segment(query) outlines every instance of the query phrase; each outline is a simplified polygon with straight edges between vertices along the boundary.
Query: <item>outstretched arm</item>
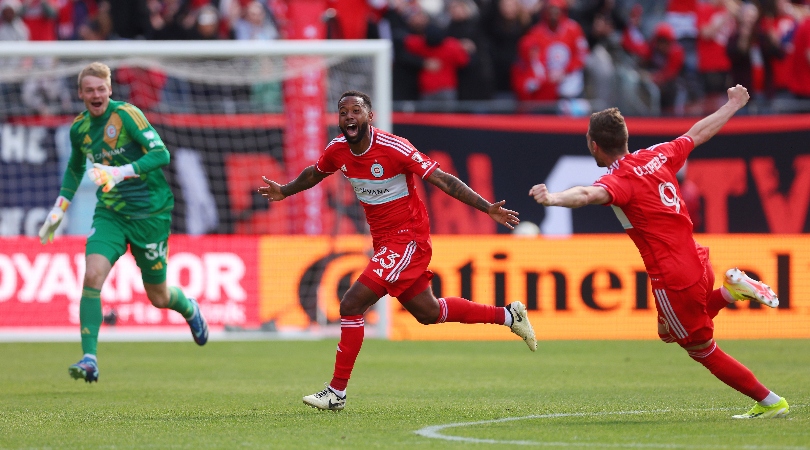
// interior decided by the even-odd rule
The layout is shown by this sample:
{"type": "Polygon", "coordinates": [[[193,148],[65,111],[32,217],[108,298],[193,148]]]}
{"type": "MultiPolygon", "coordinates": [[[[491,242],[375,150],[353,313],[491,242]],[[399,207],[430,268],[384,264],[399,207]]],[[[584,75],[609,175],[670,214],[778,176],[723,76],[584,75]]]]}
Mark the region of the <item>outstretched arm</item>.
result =
{"type": "Polygon", "coordinates": [[[515,225],[519,223],[518,212],[503,208],[505,200],[494,203],[487,201],[458,178],[437,168],[428,176],[427,181],[434,185],[452,197],[456,198],[462,202],[488,214],[493,220],[513,230],[515,225]]]}
{"type": "Polygon", "coordinates": [[[281,185],[263,176],[262,178],[268,186],[263,186],[257,189],[259,193],[270,201],[279,201],[289,196],[310,188],[316,185],[326,178],[330,174],[325,174],[315,169],[315,166],[309,166],[303,170],[296,179],[284,185],[281,185]]]}
{"type": "Polygon", "coordinates": [[[739,84],[727,90],[729,99],[725,104],[714,113],[697,122],[685,135],[691,137],[694,142],[695,147],[704,143],[717,134],[720,130],[737,111],[746,105],[749,99],[749,95],[746,88],[739,84]]]}
{"type": "Polygon", "coordinates": [[[537,202],[546,206],[558,206],[572,208],[578,208],[586,205],[597,204],[605,204],[611,201],[611,196],[609,192],[602,187],[596,186],[576,186],[560,192],[554,193],[549,192],[545,184],[539,184],[534,186],[530,189],[529,193],[537,202]]]}

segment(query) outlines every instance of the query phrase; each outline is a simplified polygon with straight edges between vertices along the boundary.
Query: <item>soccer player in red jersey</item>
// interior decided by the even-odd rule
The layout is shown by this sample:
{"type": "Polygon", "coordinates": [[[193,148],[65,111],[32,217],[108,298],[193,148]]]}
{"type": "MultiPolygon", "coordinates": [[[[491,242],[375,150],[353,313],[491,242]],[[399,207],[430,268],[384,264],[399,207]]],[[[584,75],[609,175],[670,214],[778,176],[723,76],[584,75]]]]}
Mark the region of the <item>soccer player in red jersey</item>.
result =
{"type": "Polygon", "coordinates": [[[432,272],[427,269],[432,253],[428,214],[414,187],[414,175],[419,176],[453,197],[487,214],[495,221],[511,229],[519,222],[516,211],[503,208],[505,201],[490,203],[456,177],[439,169],[439,164],[418,151],[408,140],[372,127],[373,114],[370,96],[357,91],[346,91],[338,101],[339,126],[343,134],[330,142],[316,164],[305,168],[295,180],[283,185],[263,177],[267,186],[259,187],[259,192],[270,201],[278,201],[314,186],[333,173],[340,171],[352,185],[364,209],[372,238],[374,254],[363,272],[340,301],[341,335],[337,350],[333,378],[324,390],[303,398],[304,403],[320,409],[339,410],[345,407],[346,387],[364,338],[364,313],[387,293],[393,296],[422,324],[449,322],[502,324],[510,327],[512,331],[523,339],[532,351],[536,350],[536,338],[522,303],[516,301],[505,307],[478,304],[459,297],[435,298],[430,286],[432,272]]]}
{"type": "Polygon", "coordinates": [[[747,276],[736,268],[728,270],[722,287],[713,290],[714,274],[709,258],[709,251],[694,240],[692,233],[693,227],[675,175],[693,149],[713,137],[732,116],[747,103],[749,96],[746,87],[737,85],[728,89],[728,101],[714,113],[699,121],[685,134],[672,141],[655,145],[632,153],[628,152],[628,134],[624,119],[615,107],[592,114],[586,138],[588,148],[598,166],[608,168],[608,172],[589,186],[578,186],[556,193],[550,193],[544,184],[534,185],[528,194],[543,205],[575,208],[591,204],[610,205],[624,228],[639,250],[652,284],[658,316],[658,336],[666,343],[676,342],[686,350],[690,357],[703,365],[720,380],[757,402],[751,410],[733,418],[760,418],[783,417],[789,413],[789,405],[785,400],[761,384],[749,369],[721,350],[713,339],[713,318],[730,302],[753,299],[770,307],[778,307],[778,298],[768,286],[747,276]]]}

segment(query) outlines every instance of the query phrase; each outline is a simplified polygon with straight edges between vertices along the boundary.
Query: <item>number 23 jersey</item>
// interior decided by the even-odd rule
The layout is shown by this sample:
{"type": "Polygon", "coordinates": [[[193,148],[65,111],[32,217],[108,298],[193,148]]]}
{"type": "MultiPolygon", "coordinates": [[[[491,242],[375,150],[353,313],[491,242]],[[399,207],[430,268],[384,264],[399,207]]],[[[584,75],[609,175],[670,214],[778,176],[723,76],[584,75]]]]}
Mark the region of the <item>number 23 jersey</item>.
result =
{"type": "Polygon", "coordinates": [[[676,174],[694,147],[694,143],[690,137],[684,135],[670,142],[659,144],[631,153],[616,161],[608,169],[608,173],[595,181],[593,185],[605,188],[611,195],[612,199],[609,203],[626,232],[638,248],[654,288],[662,286],[674,290],[680,290],[691,286],[703,276],[703,263],[699,254],[703,252],[692,236],[693,224],[683,200],[676,174]]]}
{"type": "Polygon", "coordinates": [[[361,154],[357,155],[352,152],[344,136],[339,136],[331,141],[316,164],[316,170],[329,175],[340,170],[351,184],[356,195],[364,209],[375,245],[381,239],[399,235],[425,240],[429,238],[429,220],[426,209],[415,189],[413,175],[426,179],[440,165],[418,151],[408,140],[369,126],[370,146],[361,154]]]}

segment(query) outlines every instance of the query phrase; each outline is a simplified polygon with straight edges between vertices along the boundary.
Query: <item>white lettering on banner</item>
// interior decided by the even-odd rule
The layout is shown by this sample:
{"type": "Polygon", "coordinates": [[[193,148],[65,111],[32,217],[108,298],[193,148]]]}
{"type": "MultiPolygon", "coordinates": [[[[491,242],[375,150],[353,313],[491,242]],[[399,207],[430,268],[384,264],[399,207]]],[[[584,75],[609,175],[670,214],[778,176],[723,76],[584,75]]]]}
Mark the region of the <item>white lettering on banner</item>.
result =
{"type": "Polygon", "coordinates": [[[17,295],[19,301],[23,303],[30,303],[36,299],[37,290],[48,266],[51,255],[44,253],[38,254],[32,264],[26,255],[18,253],[11,256],[17,270],[17,272],[23,280],[22,288],[17,295]]]}
{"type": "Polygon", "coordinates": [[[29,127],[18,125],[4,124],[0,133],[0,160],[6,163],[20,163],[43,164],[47,159],[47,153],[43,148],[42,144],[47,132],[46,128],[42,127],[29,127]]]}
{"type": "Polygon", "coordinates": [[[8,300],[15,294],[17,286],[17,275],[13,264],[10,258],[4,254],[0,254],[0,303],[8,300]]]}
{"type": "MultiPolygon", "coordinates": [[[[64,253],[39,253],[31,260],[28,255],[21,253],[9,255],[0,253],[0,302],[16,299],[19,303],[50,303],[55,296],[67,296],[71,302],[79,304],[85,269],[85,257],[82,252],[72,255],[64,253]]],[[[178,253],[170,256],[166,279],[170,286],[179,286],[187,296],[196,297],[215,302],[225,300],[236,302],[247,302],[247,291],[241,284],[246,272],[245,263],[238,254],[226,252],[212,252],[199,255],[191,253],[178,253]]],[[[133,257],[128,252],[115,263],[100,293],[105,302],[118,303],[131,303],[134,294],[145,292],[140,272],[133,257]]]]}
{"type": "Polygon", "coordinates": [[[247,294],[240,281],[245,275],[246,268],[244,262],[238,255],[231,253],[207,253],[203,255],[203,262],[205,267],[206,279],[205,299],[211,301],[218,301],[222,298],[220,293],[225,292],[225,298],[235,301],[243,302],[247,300],[247,294]]]}

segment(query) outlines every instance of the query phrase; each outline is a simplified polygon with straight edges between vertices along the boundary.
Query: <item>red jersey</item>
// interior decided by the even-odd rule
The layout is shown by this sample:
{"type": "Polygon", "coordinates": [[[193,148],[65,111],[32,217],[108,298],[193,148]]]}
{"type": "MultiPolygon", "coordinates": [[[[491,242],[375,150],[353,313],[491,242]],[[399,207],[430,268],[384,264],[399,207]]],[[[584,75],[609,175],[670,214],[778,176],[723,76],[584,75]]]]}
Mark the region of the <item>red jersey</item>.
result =
{"type": "Polygon", "coordinates": [[[376,246],[377,240],[399,234],[415,240],[427,240],[429,236],[429,219],[424,204],[418,196],[414,186],[414,174],[424,179],[439,167],[439,164],[418,151],[407,139],[385,132],[374,127],[369,127],[371,142],[369,148],[360,155],[355,155],[350,149],[345,137],[341,135],[330,142],[314,167],[319,171],[328,175],[340,170],[351,184],[357,197],[364,209],[371,234],[376,246]]]}
{"type": "Polygon", "coordinates": [[[793,76],[790,81],[789,88],[794,94],[806,97],[810,97],[810,61],[808,58],[808,50],[810,50],[810,17],[807,17],[797,28],[794,38],[794,50],[791,56],[791,65],[793,76]]]}
{"type": "Polygon", "coordinates": [[[700,34],[697,43],[698,69],[701,73],[712,72],[726,72],[730,70],[731,63],[726,50],[729,38],[733,34],[735,27],[734,18],[724,5],[698,4],[697,17],[698,28],[701,32],[705,28],[718,26],[717,32],[710,38],[705,38],[700,34]]]}
{"type": "Polygon", "coordinates": [[[404,43],[406,49],[413,54],[423,58],[433,58],[439,61],[441,65],[437,71],[429,71],[425,69],[420,70],[418,80],[421,94],[431,94],[445,90],[456,90],[458,86],[457,70],[470,62],[470,56],[459,41],[452,37],[446,37],[440,45],[434,47],[428,46],[424,36],[410,35],[405,38],[404,43]]]}
{"type": "Polygon", "coordinates": [[[694,143],[690,137],[682,136],[673,141],[652,146],[627,155],[611,165],[607,174],[599,178],[593,185],[605,188],[612,197],[610,204],[626,232],[638,248],[654,288],[663,287],[674,290],[682,290],[698,282],[704,273],[704,268],[698,253],[699,246],[692,236],[693,225],[682,197],[676,174],[694,147],[694,143]]]}

